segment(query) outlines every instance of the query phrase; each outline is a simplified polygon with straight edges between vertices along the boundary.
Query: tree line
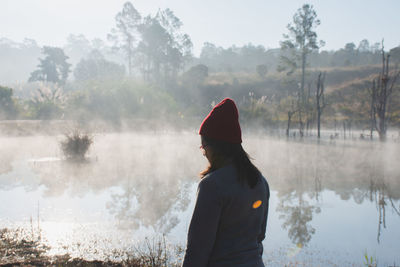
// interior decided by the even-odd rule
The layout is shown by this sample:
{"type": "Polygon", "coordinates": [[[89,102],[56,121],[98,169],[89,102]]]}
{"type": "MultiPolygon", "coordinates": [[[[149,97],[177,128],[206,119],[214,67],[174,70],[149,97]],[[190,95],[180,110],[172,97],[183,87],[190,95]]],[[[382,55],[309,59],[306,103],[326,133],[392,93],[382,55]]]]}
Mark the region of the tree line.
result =
{"type": "MultiPolygon", "coordinates": [[[[385,135],[388,121],[394,117],[397,103],[392,96],[396,95],[398,74],[393,68],[400,60],[400,45],[387,52],[383,49],[383,42],[370,44],[368,40],[363,40],[357,45],[349,43],[337,51],[323,51],[324,41],[318,39],[316,29],[321,23],[312,5],[305,4],[297,10],[283,35],[280,48],[268,49],[250,43],[241,47],[233,46],[225,49],[210,43],[205,43],[198,58],[192,55],[192,43],[189,35],[181,31],[182,23],[170,9],[158,10],[156,14],[144,16],[137,11],[131,2],[126,2],[115,17],[115,26],[107,36],[108,42],[98,39],[90,41],[83,35],[70,35],[64,48],[46,46],[40,48],[34,40],[26,40],[21,44],[16,44],[4,39],[0,40],[0,55],[10,66],[16,52],[31,51],[14,60],[23,60],[35,56],[40,62],[34,67],[30,61],[29,82],[42,82],[42,85],[23,85],[28,89],[19,91],[17,97],[28,98],[29,106],[12,99],[13,90],[3,86],[3,101],[9,102],[7,114],[25,109],[25,117],[50,118],[51,111],[58,110],[55,114],[63,114],[66,106],[82,105],[93,112],[105,115],[98,106],[101,102],[114,110],[110,113],[117,117],[122,114],[133,115],[144,101],[137,87],[154,88],[147,92],[147,97],[164,106],[164,110],[173,110],[181,116],[197,114],[221,97],[234,96],[239,100],[245,119],[257,119],[272,124],[277,121],[286,121],[286,133],[289,137],[295,123],[298,127],[300,137],[316,124],[319,136],[323,114],[356,118],[356,111],[351,107],[338,104],[344,89],[328,91],[324,89],[347,79],[338,75],[356,76],[363,80],[358,84],[350,84],[351,89],[361,85],[369,95],[364,98],[370,103],[367,114],[360,117],[366,117],[372,134],[375,129],[381,137],[385,135]],[[117,96],[112,94],[128,94],[132,99],[117,96]],[[122,102],[109,104],[117,98],[122,102]],[[126,92],[126,86],[130,88],[131,92],[126,92]],[[368,78],[368,74],[377,76],[368,78]],[[272,110],[268,105],[277,108],[272,110]],[[376,67],[383,64],[382,68],[376,67]]],[[[2,70],[0,65],[0,79],[2,70]]]]}

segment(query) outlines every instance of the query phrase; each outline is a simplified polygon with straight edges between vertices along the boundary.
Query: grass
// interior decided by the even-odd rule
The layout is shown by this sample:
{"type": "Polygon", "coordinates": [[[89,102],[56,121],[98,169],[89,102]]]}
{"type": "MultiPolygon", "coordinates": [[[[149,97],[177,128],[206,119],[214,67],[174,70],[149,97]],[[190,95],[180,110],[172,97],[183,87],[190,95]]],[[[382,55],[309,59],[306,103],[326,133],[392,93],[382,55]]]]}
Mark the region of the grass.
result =
{"type": "Polygon", "coordinates": [[[50,248],[40,242],[39,238],[36,238],[28,233],[24,229],[20,228],[13,230],[5,228],[0,230],[0,265],[11,266],[19,265],[23,262],[46,262],[45,252],[50,248]]]}
{"type": "Polygon", "coordinates": [[[372,256],[368,256],[368,254],[369,253],[365,252],[364,257],[364,265],[367,267],[377,267],[377,262],[376,258],[375,258],[372,256]]]}
{"type": "MultiPolygon", "coordinates": [[[[4,228],[0,230],[0,266],[68,266],[78,266],[93,267],[102,266],[123,267],[127,266],[136,267],[176,267],[180,266],[184,252],[183,247],[168,244],[164,236],[152,238],[146,238],[140,243],[125,250],[113,250],[108,252],[108,255],[100,259],[96,259],[96,255],[86,255],[95,259],[91,260],[83,258],[74,258],[67,254],[50,256],[46,253],[51,249],[40,236],[40,230],[25,230],[21,228],[13,229],[4,228]]],[[[369,255],[365,252],[362,264],[367,267],[378,267],[377,258],[369,255]]],[[[307,266],[308,262],[295,261],[281,262],[282,266],[307,266]]],[[[398,265],[394,264],[384,267],[393,267],[398,265]]],[[[329,266],[338,266],[330,262],[329,266]]]]}
{"type": "Polygon", "coordinates": [[[183,253],[183,249],[177,246],[172,246],[167,243],[164,236],[157,238],[147,238],[141,243],[126,251],[113,250],[105,259],[89,260],[82,258],[72,258],[69,254],[50,256],[47,253],[50,249],[41,238],[39,234],[25,230],[21,228],[13,229],[4,228],[0,230],[0,266],[90,266],[112,266],[151,267],[170,267],[180,266],[183,253]]]}

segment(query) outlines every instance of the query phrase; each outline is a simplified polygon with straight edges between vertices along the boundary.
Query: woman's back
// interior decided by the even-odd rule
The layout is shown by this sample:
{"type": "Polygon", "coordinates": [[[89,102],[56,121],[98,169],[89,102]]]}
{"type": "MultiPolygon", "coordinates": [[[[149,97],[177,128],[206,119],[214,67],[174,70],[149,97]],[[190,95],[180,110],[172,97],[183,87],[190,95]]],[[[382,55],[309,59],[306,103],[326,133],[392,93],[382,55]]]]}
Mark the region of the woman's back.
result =
{"type": "Polygon", "coordinates": [[[268,209],[269,189],[266,180],[262,177],[253,189],[246,184],[240,183],[234,166],[230,164],[215,171],[203,178],[199,185],[198,196],[195,209],[189,230],[188,241],[188,245],[183,266],[263,266],[261,260],[262,250],[262,246],[261,242],[264,238],[268,209]],[[205,242],[198,242],[202,240],[205,242]]]}

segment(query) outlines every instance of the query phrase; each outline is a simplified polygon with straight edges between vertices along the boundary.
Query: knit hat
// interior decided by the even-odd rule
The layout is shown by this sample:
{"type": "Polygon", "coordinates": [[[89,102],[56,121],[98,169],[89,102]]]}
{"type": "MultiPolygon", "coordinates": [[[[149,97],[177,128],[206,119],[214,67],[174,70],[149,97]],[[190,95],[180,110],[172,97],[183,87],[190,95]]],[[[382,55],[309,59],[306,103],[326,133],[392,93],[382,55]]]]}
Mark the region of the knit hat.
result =
{"type": "Polygon", "coordinates": [[[241,134],[241,130],[239,122],[239,116],[237,108],[233,100],[229,98],[225,98],[218,104],[217,104],[203,121],[200,127],[199,134],[216,140],[221,141],[232,143],[242,143],[241,134]]]}

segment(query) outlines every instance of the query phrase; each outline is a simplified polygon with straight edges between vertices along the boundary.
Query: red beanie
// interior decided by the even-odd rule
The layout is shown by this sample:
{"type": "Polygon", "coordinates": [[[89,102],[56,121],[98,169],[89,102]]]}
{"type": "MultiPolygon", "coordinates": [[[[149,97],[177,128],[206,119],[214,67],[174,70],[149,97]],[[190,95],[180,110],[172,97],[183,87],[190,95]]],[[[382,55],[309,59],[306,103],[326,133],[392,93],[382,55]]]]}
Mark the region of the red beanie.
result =
{"type": "Polygon", "coordinates": [[[241,134],[241,130],[239,122],[239,116],[237,108],[233,100],[229,98],[225,98],[218,104],[217,104],[203,121],[200,127],[199,134],[216,140],[232,143],[242,143],[241,134]]]}

